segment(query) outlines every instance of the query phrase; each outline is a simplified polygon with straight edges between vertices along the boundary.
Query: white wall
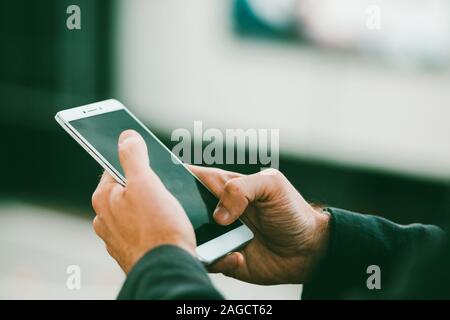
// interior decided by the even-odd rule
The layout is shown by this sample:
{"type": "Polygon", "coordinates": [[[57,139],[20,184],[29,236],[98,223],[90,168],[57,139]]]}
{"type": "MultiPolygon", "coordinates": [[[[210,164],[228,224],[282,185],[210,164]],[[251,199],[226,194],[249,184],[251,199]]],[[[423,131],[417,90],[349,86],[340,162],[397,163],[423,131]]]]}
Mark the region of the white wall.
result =
{"type": "MultiPolygon", "coordinates": [[[[0,203],[0,250],[2,257],[0,267],[0,299],[115,299],[121,287],[125,277],[118,265],[108,254],[101,239],[96,236],[92,228],[92,221],[80,217],[68,215],[63,212],[13,202],[11,203],[0,203]],[[80,280],[81,288],[77,290],[69,290],[66,283],[70,275],[66,273],[67,267],[71,265],[76,265],[80,267],[81,276],[80,280]]],[[[211,275],[213,282],[228,299],[299,299],[301,287],[297,285],[277,286],[256,286],[248,284],[219,275],[211,275]]]]}
{"type": "Polygon", "coordinates": [[[235,38],[230,30],[230,0],[151,0],[121,1],[120,13],[119,64],[119,97],[151,125],[168,133],[178,127],[192,128],[194,120],[203,120],[206,127],[231,128],[280,128],[282,153],[311,157],[353,165],[387,169],[427,177],[448,178],[450,174],[450,149],[448,145],[450,134],[450,77],[448,72],[431,74],[395,69],[375,64],[350,56],[338,56],[295,45],[266,42],[243,41],[235,38]]]}

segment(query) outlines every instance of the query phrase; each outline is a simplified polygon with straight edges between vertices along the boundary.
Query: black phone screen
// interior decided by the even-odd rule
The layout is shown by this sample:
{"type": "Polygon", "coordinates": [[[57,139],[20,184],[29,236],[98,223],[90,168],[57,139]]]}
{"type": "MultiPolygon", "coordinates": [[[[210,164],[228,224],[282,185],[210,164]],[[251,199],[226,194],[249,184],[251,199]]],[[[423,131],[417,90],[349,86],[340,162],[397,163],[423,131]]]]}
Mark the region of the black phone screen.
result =
{"type": "Polygon", "coordinates": [[[165,186],[175,197],[179,201],[186,212],[194,228],[198,246],[225,233],[241,225],[241,221],[237,221],[231,225],[226,227],[218,225],[213,219],[212,214],[219,200],[181,164],[174,161],[170,152],[164,147],[162,143],[137,122],[126,110],[119,110],[72,121],[70,123],[109,163],[113,167],[124,176],[118,157],[118,138],[123,131],[130,129],[137,131],[144,139],[147,145],[151,167],[160,178],[165,186]]]}

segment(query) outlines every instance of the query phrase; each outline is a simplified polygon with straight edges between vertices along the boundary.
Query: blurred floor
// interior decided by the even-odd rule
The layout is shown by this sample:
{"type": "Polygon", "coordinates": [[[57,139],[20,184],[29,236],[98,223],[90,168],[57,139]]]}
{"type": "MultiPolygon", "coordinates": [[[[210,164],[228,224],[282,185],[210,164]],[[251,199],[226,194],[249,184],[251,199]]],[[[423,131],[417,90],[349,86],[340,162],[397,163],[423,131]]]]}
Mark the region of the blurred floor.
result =
{"type": "MultiPolygon", "coordinates": [[[[0,299],[111,299],[115,298],[124,279],[123,274],[115,262],[107,254],[103,244],[95,235],[91,226],[91,222],[87,219],[41,207],[12,202],[0,204],[0,252],[2,256],[0,266],[0,299]],[[81,290],[69,290],[65,284],[69,275],[66,272],[68,265],[78,265],[81,269],[81,290]]],[[[300,286],[256,286],[247,284],[219,275],[212,275],[213,281],[228,299],[298,299],[300,292],[300,286]]]]}

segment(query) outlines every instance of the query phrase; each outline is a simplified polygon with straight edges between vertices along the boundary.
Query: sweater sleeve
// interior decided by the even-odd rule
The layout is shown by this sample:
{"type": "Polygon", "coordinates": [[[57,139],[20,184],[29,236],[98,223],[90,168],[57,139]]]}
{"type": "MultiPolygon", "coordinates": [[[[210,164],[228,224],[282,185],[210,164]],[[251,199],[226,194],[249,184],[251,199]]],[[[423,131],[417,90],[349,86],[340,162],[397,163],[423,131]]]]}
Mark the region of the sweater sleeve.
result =
{"type": "Polygon", "coordinates": [[[327,210],[331,214],[330,227],[330,236],[327,254],[319,264],[312,278],[304,285],[302,299],[341,299],[359,297],[371,299],[386,298],[387,294],[393,285],[395,276],[402,262],[421,258],[427,252],[427,248],[438,247],[443,238],[443,231],[436,226],[417,224],[402,226],[380,217],[359,214],[339,209],[331,208],[327,210]],[[374,271],[371,265],[377,268],[381,277],[381,289],[375,291],[367,286],[368,279],[374,271]]]}
{"type": "Polygon", "coordinates": [[[137,300],[152,299],[167,300],[190,299],[223,299],[223,297],[215,288],[211,282],[203,265],[183,249],[170,245],[163,245],[152,250],[145,254],[137,263],[128,275],[122,288],[118,296],[119,300],[137,300]]]}

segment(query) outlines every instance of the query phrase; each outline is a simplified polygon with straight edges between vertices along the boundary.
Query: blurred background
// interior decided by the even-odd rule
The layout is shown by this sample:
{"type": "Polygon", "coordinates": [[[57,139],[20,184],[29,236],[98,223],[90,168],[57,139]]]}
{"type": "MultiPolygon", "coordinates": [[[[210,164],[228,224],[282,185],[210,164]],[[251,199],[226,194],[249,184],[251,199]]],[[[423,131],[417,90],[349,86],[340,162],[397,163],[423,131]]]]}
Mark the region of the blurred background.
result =
{"type": "MultiPolygon", "coordinates": [[[[113,97],[119,99],[134,112],[170,147],[170,132],[179,127],[192,130],[194,120],[202,120],[205,128],[280,129],[280,169],[309,201],[387,217],[399,223],[422,222],[443,225],[450,211],[450,3],[445,0],[217,0],[133,0],[47,0],[43,1],[1,0],[0,5],[0,129],[3,137],[1,162],[3,181],[0,188],[0,299],[39,299],[113,299],[120,289],[124,276],[91,229],[92,212],[90,198],[101,172],[100,167],[54,121],[54,114],[60,110],[113,97]],[[68,290],[66,267],[73,264],[81,266],[82,286],[80,290],[68,290]],[[81,30],[68,30],[66,8],[74,3],[81,8],[81,30]]],[[[253,286],[213,274],[212,279],[228,298],[295,299],[300,296],[301,286],[253,286]]],[[[256,171],[254,166],[228,165],[227,169],[247,173],[256,171]]]]}

